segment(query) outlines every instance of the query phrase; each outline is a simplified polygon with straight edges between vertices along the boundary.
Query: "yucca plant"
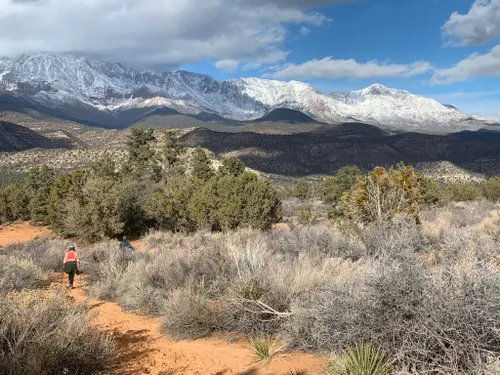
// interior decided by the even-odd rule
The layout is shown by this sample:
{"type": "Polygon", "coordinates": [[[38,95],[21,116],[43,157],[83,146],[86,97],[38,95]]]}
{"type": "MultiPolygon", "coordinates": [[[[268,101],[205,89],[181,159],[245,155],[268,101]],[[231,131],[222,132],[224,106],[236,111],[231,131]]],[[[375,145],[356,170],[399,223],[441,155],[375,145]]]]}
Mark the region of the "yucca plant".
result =
{"type": "Polygon", "coordinates": [[[385,375],[389,374],[393,367],[395,361],[387,358],[384,352],[371,346],[372,345],[360,343],[348,349],[340,356],[339,360],[327,366],[325,372],[330,375],[385,375]]]}
{"type": "Polygon", "coordinates": [[[273,349],[277,341],[276,339],[271,345],[269,338],[258,338],[260,339],[255,339],[251,341],[251,350],[256,358],[253,363],[261,363],[265,364],[269,363],[276,354],[282,350],[284,346],[277,349],[273,349]]]}

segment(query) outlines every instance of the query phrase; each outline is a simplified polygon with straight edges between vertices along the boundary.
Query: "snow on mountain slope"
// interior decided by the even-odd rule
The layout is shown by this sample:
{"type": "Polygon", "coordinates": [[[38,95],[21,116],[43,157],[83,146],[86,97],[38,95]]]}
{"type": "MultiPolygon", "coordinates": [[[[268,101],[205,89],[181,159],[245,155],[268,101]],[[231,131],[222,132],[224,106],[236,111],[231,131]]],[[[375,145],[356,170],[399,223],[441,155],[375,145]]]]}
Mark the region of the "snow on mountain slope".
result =
{"type": "Polygon", "coordinates": [[[85,117],[85,111],[96,111],[103,114],[99,121],[123,111],[131,109],[149,111],[155,108],[168,107],[183,113],[211,112],[224,117],[243,120],[256,119],[277,108],[288,108],[301,111],[320,121],[332,123],[351,121],[360,121],[380,126],[403,130],[432,131],[448,132],[480,128],[484,123],[484,119],[465,114],[453,107],[443,105],[433,100],[376,84],[362,90],[345,93],[324,94],[305,83],[295,81],[287,82],[250,78],[246,78],[218,81],[210,76],[183,71],[159,73],[143,69],[129,68],[119,64],[100,62],[70,55],[39,54],[24,55],[9,61],[0,61],[0,90],[25,98],[48,107],[66,111],[71,116],[73,112],[78,112],[79,118],[85,117]]]}
{"type": "Polygon", "coordinates": [[[423,123],[445,124],[466,121],[470,116],[463,113],[456,109],[443,105],[435,100],[411,94],[407,91],[392,89],[379,84],[375,84],[365,89],[348,93],[333,93],[331,97],[344,103],[349,106],[348,110],[350,115],[362,121],[371,122],[388,125],[398,125],[398,123],[403,122],[417,126],[423,123]]]}

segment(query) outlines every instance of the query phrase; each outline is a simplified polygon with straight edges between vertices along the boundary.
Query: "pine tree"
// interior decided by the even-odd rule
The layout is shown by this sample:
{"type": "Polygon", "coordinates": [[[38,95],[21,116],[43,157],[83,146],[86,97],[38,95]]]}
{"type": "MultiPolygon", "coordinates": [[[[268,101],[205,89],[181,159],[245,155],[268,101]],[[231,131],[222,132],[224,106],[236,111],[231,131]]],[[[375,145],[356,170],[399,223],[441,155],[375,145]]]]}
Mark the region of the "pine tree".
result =
{"type": "Polygon", "coordinates": [[[311,196],[311,190],[309,185],[305,179],[301,177],[297,182],[292,191],[292,196],[299,199],[304,200],[302,201],[309,199],[311,196]]]}
{"type": "Polygon", "coordinates": [[[163,156],[163,161],[165,172],[167,176],[173,177],[181,175],[185,173],[184,165],[183,167],[181,158],[186,151],[184,144],[179,140],[176,131],[168,131],[163,134],[164,146],[162,154],[163,156]]]}
{"type": "Polygon", "coordinates": [[[50,224],[49,212],[50,194],[53,181],[54,181],[54,171],[46,166],[41,167],[37,167],[30,169],[28,177],[28,185],[30,189],[31,197],[29,205],[30,217],[34,222],[42,224],[50,224]]]}
{"type": "Polygon", "coordinates": [[[236,177],[240,175],[244,172],[246,168],[243,162],[239,159],[235,157],[229,157],[231,158],[226,158],[222,161],[222,165],[219,169],[218,174],[221,176],[227,176],[227,175],[236,177]]]}
{"type": "Polygon", "coordinates": [[[211,166],[211,163],[205,152],[200,147],[194,150],[191,161],[192,175],[198,179],[202,181],[207,181],[214,176],[214,172],[211,166]]]}
{"type": "Polygon", "coordinates": [[[153,133],[153,129],[144,129],[140,127],[132,127],[129,134],[127,136],[127,142],[128,158],[124,166],[123,171],[127,174],[131,174],[135,179],[143,178],[157,182],[161,179],[161,168],[158,164],[155,151],[152,147],[151,144],[156,141],[153,133]]]}

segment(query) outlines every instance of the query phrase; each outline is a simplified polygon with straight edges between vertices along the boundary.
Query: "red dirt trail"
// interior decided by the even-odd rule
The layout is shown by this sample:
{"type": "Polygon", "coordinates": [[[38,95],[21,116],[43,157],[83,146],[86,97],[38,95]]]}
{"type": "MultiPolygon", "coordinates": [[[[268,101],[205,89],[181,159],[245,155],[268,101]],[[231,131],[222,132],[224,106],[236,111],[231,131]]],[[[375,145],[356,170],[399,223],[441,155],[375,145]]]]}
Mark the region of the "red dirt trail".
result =
{"type": "MultiPolygon", "coordinates": [[[[97,328],[113,336],[117,345],[117,359],[115,368],[107,375],[140,375],[144,374],[161,375],[287,375],[299,370],[311,375],[324,374],[322,368],[327,362],[327,358],[303,353],[284,353],[276,356],[267,366],[251,364],[254,359],[248,340],[243,338],[231,343],[224,337],[220,336],[192,341],[177,341],[170,339],[160,332],[160,320],[152,317],[140,316],[122,311],[117,304],[88,298],[85,287],[77,276],[75,289],[68,292],[77,301],[83,301],[89,304],[94,315],[97,328]]],[[[0,231],[0,246],[18,242],[26,242],[36,237],[50,232],[47,228],[33,227],[27,224],[2,227],[0,231]]],[[[59,275],[55,280],[61,280],[61,275],[59,275]]],[[[140,242],[133,245],[141,245],[140,242]]]]}

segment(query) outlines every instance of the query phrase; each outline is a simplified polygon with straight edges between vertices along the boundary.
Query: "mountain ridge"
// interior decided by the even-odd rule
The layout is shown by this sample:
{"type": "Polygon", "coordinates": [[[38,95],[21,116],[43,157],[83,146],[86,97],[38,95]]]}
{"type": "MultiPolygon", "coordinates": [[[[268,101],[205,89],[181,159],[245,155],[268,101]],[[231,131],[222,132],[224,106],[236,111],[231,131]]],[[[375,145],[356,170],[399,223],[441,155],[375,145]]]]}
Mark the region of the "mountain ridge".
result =
{"type": "Polygon", "coordinates": [[[465,114],[452,106],[439,103],[435,100],[415,95],[407,91],[392,89],[377,83],[364,89],[345,93],[324,94],[307,83],[296,81],[285,82],[256,78],[241,78],[219,81],[207,75],[183,71],[157,73],[146,69],[130,68],[118,63],[108,63],[75,56],[38,53],[0,62],[0,93],[14,95],[36,105],[46,107],[77,120],[108,127],[125,127],[148,116],[159,108],[168,108],[183,114],[197,115],[204,112],[230,120],[252,121],[263,117],[274,110],[282,108],[299,111],[319,122],[327,123],[362,122],[380,127],[404,131],[426,131],[448,133],[482,128],[490,122],[500,123],[500,120],[465,114]]]}

